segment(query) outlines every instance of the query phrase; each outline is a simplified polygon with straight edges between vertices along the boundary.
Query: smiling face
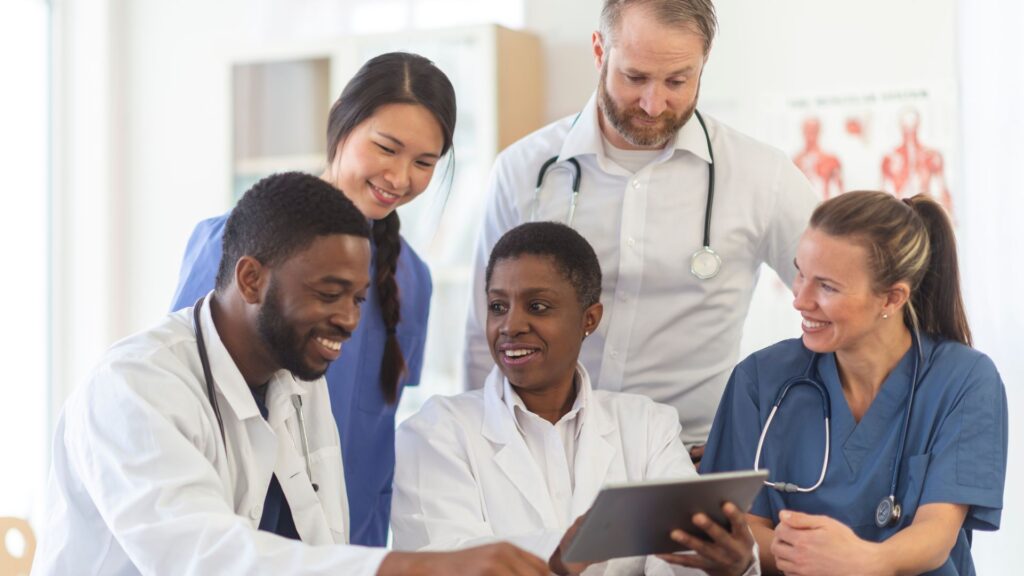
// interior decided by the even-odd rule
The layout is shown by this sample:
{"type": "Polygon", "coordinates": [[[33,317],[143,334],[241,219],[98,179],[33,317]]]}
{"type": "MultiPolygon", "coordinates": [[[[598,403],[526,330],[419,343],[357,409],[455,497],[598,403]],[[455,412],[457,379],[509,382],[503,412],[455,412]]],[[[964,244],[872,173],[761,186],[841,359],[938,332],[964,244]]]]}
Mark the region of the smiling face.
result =
{"type": "Polygon", "coordinates": [[[425,190],[430,181],[443,146],[442,128],[434,116],[425,106],[414,104],[389,104],[381,106],[367,119],[356,126],[339,142],[335,157],[326,174],[326,179],[343,191],[366,217],[376,220],[382,219],[398,207],[414,199],[425,190]]]}
{"type": "Polygon", "coordinates": [[[524,254],[514,258],[499,260],[494,265],[487,292],[488,306],[486,334],[493,359],[514,387],[532,391],[540,391],[559,386],[571,386],[579,351],[586,333],[595,331],[600,321],[602,310],[600,302],[584,309],[581,305],[574,287],[555,265],[551,257],[524,254]]]}
{"type": "Polygon", "coordinates": [[[367,239],[349,235],[318,236],[308,248],[296,254],[271,271],[257,319],[257,328],[264,346],[277,365],[304,380],[313,380],[323,375],[330,363],[339,357],[343,342],[351,336],[360,319],[360,304],[364,301],[369,282],[370,247],[367,239]]]}
{"type": "Polygon", "coordinates": [[[696,107],[701,74],[705,60],[703,36],[694,29],[664,26],[644,7],[631,7],[624,10],[613,39],[608,39],[595,32],[593,39],[595,61],[600,73],[598,101],[603,120],[602,131],[611,144],[623,149],[662,148],[691,117],[696,107]]]}
{"type": "Polygon", "coordinates": [[[798,272],[793,284],[794,306],[802,315],[803,342],[808,349],[819,353],[834,352],[854,352],[877,343],[887,326],[901,322],[902,312],[899,306],[902,302],[898,294],[876,291],[869,269],[867,248],[849,238],[833,236],[810,227],[801,238],[795,261],[798,272]]]}

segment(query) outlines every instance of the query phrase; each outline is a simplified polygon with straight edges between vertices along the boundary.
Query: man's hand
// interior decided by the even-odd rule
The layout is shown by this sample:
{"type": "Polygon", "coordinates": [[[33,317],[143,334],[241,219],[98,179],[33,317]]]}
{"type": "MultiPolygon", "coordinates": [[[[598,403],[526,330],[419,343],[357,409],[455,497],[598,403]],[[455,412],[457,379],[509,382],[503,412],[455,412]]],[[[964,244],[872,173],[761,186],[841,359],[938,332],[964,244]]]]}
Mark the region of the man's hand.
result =
{"type": "Polygon", "coordinates": [[[448,576],[454,574],[472,576],[549,576],[549,569],[543,560],[509,543],[500,542],[453,552],[394,552],[387,555],[377,571],[379,576],[405,575],[416,576],[448,576]]]}
{"type": "Polygon", "coordinates": [[[681,555],[659,555],[658,557],[669,563],[699,569],[713,576],[738,576],[746,572],[755,560],[753,553],[754,539],[748,526],[743,512],[731,502],[727,502],[721,507],[731,525],[728,531],[701,512],[693,516],[692,522],[710,537],[712,541],[706,541],[691,535],[681,530],[674,530],[671,535],[672,539],[697,553],[681,555]]]}
{"type": "Polygon", "coordinates": [[[874,544],[860,539],[849,527],[830,517],[785,510],[780,513],[780,520],[775,528],[774,537],[771,547],[778,569],[789,575],[802,576],[821,575],[872,574],[877,573],[875,563],[874,544]]]}

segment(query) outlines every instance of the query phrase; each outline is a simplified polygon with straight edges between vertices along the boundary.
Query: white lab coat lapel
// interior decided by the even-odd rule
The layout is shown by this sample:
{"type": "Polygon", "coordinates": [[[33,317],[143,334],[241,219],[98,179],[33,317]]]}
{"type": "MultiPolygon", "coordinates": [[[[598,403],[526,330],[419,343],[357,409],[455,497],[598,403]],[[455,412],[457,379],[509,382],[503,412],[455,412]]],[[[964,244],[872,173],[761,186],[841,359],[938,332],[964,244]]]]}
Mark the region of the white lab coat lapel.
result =
{"type": "Polygon", "coordinates": [[[206,297],[200,313],[203,334],[226,436],[226,443],[230,448],[224,460],[228,469],[227,474],[221,473],[222,478],[226,476],[232,481],[225,485],[226,493],[230,494],[237,513],[249,517],[256,527],[259,523],[259,514],[254,511],[262,509],[274,467],[278,440],[260,414],[250,389],[224,345],[213,321],[211,310],[213,291],[206,297]]]}
{"type": "Polygon", "coordinates": [[[306,468],[306,460],[301,451],[300,427],[292,399],[293,395],[305,398],[309,387],[300,383],[283,370],[275,376],[268,390],[268,421],[278,440],[275,465],[273,471],[277,477],[293,517],[297,532],[303,542],[315,545],[334,544],[326,517],[320,501],[312,487],[312,482],[306,468]]]}
{"type": "Polygon", "coordinates": [[[546,530],[558,530],[560,525],[547,489],[547,483],[543,477],[522,437],[518,434],[514,418],[501,398],[504,377],[496,366],[489,375],[485,385],[482,435],[489,441],[495,444],[494,462],[504,473],[525,499],[540,515],[546,530]]]}
{"type": "Polygon", "coordinates": [[[572,501],[572,514],[574,519],[587,511],[593,503],[601,487],[606,483],[609,467],[614,460],[617,453],[616,445],[611,441],[616,432],[616,426],[610,415],[606,414],[602,406],[593,396],[589,376],[582,364],[577,364],[577,370],[580,375],[580,387],[586,387],[589,397],[582,417],[584,418],[578,441],[575,462],[575,486],[572,501]]]}

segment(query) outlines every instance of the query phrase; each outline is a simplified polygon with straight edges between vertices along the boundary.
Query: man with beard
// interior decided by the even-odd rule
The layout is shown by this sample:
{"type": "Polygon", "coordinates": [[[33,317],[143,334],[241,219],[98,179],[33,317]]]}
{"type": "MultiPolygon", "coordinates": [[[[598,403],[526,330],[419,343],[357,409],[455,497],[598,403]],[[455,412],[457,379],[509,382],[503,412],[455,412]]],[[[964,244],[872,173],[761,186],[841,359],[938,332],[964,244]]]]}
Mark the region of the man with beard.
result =
{"type": "Polygon", "coordinates": [[[551,220],[570,224],[594,246],[605,274],[601,293],[608,321],[584,342],[580,358],[598,389],[640,393],[677,408],[693,461],[698,461],[730,371],[736,363],[744,321],[762,262],[770,265],[788,285],[794,276],[793,256],[816,199],[807,181],[786,155],[696,112],[700,81],[718,23],[710,0],[605,0],[598,30],[592,36],[593,54],[600,76],[596,92],[578,114],[553,123],[505,149],[493,168],[484,224],[478,241],[472,303],[467,324],[466,373],[468,386],[480,388],[493,364],[483,334],[487,310],[483,273],[490,250],[503,233],[528,220],[551,220]]]}
{"type": "Polygon", "coordinates": [[[216,288],[191,307],[170,315],[156,326],[113,345],[85,384],[71,394],[57,423],[47,501],[50,507],[34,567],[37,574],[115,575],[146,574],[450,574],[458,573],[547,574],[546,563],[506,543],[441,554],[390,553],[386,550],[348,545],[348,513],[339,438],[323,375],[357,325],[369,280],[370,247],[368,222],[351,201],[329,183],[310,175],[290,173],[267,177],[246,193],[227,221],[216,288]]]}

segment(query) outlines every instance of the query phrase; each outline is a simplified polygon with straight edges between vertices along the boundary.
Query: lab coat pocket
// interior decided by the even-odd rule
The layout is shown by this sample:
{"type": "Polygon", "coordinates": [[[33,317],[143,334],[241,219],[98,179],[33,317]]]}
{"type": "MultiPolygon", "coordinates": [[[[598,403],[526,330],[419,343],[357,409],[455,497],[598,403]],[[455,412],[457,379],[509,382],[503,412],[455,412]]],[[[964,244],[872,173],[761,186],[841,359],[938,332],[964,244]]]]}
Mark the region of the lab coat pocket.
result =
{"type": "MultiPolygon", "coordinates": [[[[358,387],[358,405],[361,411],[373,414],[379,414],[395,410],[395,405],[388,405],[385,401],[379,380],[379,370],[366,371],[378,375],[378,381],[371,383],[361,383],[358,387]]],[[[419,370],[421,366],[409,367],[410,359],[419,354],[424,342],[424,331],[421,326],[414,323],[403,322],[398,325],[397,336],[402,353],[407,365],[408,370],[419,370]]],[[[401,398],[401,390],[409,379],[408,373],[399,379],[399,391],[398,398],[401,398]]],[[[362,358],[362,362],[369,362],[380,363],[380,358],[368,358],[362,358]]]]}

